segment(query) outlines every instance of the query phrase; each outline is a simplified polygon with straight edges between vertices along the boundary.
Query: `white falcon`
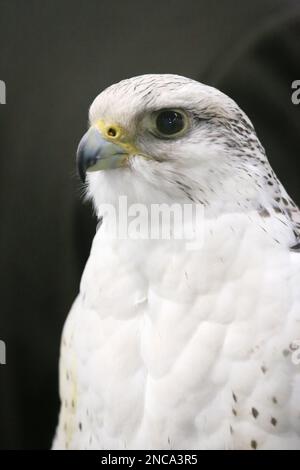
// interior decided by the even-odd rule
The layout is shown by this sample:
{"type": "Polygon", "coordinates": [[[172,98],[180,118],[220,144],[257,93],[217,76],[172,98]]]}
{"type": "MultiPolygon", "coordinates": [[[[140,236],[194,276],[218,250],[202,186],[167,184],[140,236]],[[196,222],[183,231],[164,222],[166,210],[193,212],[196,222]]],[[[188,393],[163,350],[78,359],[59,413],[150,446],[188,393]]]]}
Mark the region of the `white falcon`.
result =
{"type": "Polygon", "coordinates": [[[145,75],[121,81],[104,90],[91,105],[89,116],[90,126],[79,146],[77,160],[80,176],[87,179],[87,194],[92,200],[101,224],[94,238],[90,256],[82,277],[79,294],[72,307],[63,330],[60,363],[60,386],[61,408],[58,427],[53,445],[53,449],[300,449],[300,276],[299,211],[274,174],[249,119],[234,101],[216,89],[177,75],[145,75]],[[127,217],[118,210],[120,197],[125,197],[129,208],[136,204],[148,209],[154,204],[198,205],[203,208],[202,243],[195,249],[187,249],[186,240],[103,236],[112,230],[112,212],[102,207],[116,207],[117,223],[127,217]]]}

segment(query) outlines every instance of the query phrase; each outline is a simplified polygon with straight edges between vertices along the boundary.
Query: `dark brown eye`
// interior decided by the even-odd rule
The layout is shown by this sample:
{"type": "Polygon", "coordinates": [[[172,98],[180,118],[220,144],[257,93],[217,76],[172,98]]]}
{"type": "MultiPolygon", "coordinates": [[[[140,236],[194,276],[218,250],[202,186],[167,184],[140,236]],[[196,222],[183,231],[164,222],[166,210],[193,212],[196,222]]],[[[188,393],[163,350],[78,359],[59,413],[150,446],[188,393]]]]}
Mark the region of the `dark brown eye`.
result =
{"type": "Polygon", "coordinates": [[[164,110],[157,115],[156,120],[156,126],[159,133],[166,136],[170,136],[179,133],[185,126],[185,118],[180,112],[171,110],[164,110]]]}

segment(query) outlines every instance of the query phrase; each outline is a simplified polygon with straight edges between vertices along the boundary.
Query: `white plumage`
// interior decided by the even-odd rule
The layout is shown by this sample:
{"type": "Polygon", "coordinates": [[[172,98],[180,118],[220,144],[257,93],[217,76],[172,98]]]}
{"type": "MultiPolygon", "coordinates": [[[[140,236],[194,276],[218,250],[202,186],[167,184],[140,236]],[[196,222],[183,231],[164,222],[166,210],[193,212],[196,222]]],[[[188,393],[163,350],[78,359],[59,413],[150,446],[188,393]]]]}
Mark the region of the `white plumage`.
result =
{"type": "MultiPolygon", "coordinates": [[[[62,340],[60,366],[61,413],[53,448],[99,449],[300,449],[300,366],[292,359],[300,337],[300,293],[299,212],[272,171],[250,121],[235,103],[221,92],[186,78],[170,75],[147,75],[120,82],[101,93],[90,107],[90,126],[104,132],[103,122],[122,130],[122,138],[113,141],[126,149],[126,161],[122,167],[88,173],[88,190],[102,224],[95,236],[78,295],[65,324],[62,340]],[[197,250],[187,250],[185,240],[160,240],[104,239],[102,233],[109,225],[109,217],[100,212],[103,203],[117,204],[120,195],[127,195],[128,204],[141,203],[148,207],[154,203],[202,204],[204,210],[202,247],[197,250]],[[188,119],[188,126],[180,135],[164,139],[153,132],[151,116],[165,109],[182,110],[188,119]]],[[[114,138],[104,135],[108,142],[114,138]]]]}

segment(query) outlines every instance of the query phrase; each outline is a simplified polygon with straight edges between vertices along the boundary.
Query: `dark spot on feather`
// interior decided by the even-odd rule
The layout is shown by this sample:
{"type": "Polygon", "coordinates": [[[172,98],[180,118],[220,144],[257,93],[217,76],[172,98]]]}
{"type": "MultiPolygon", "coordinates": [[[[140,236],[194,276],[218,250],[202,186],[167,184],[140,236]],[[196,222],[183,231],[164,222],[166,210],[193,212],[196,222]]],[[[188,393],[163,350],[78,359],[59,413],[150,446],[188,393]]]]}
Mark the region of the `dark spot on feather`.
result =
{"type": "Polygon", "coordinates": [[[290,248],[291,251],[296,251],[294,252],[300,251],[300,242],[298,243],[295,245],[294,245],[291,247],[290,248]]]}
{"type": "Polygon", "coordinates": [[[271,424],[274,426],[278,425],[277,424],[277,419],[273,417],[271,419],[271,424]]]}
{"type": "Polygon", "coordinates": [[[251,440],[251,448],[255,450],[257,449],[257,441],[255,440],[251,440]]]}
{"type": "Polygon", "coordinates": [[[263,208],[259,213],[261,217],[267,218],[265,217],[270,217],[270,214],[266,208],[263,208]]]}
{"type": "Polygon", "coordinates": [[[232,396],[234,401],[235,401],[235,404],[237,402],[237,398],[234,392],[232,392],[232,396]]]}
{"type": "Polygon", "coordinates": [[[282,208],[281,210],[278,206],[274,206],[273,208],[276,214],[277,213],[281,213],[282,214],[283,213],[282,208]]]}
{"type": "Polygon", "coordinates": [[[261,372],[262,370],[263,374],[266,374],[267,370],[267,369],[263,364],[261,367],[261,372]]]}
{"type": "Polygon", "coordinates": [[[234,416],[237,416],[237,411],[233,408],[232,407],[232,412],[234,416]]]}
{"type": "Polygon", "coordinates": [[[251,411],[254,418],[256,419],[258,417],[259,413],[257,409],[253,407],[251,411]]]}

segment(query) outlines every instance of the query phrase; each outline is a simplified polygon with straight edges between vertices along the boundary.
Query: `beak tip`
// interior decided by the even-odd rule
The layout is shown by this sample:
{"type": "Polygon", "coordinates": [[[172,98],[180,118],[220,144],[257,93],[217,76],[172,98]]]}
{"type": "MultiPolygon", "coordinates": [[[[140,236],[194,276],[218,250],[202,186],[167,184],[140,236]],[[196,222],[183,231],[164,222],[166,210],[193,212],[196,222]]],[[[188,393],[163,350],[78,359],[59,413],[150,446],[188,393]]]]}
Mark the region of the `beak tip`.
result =
{"type": "Polygon", "coordinates": [[[80,146],[77,151],[77,159],[76,157],[77,164],[77,173],[82,182],[85,183],[86,175],[86,168],[85,161],[82,154],[82,149],[81,151],[80,146]]]}

